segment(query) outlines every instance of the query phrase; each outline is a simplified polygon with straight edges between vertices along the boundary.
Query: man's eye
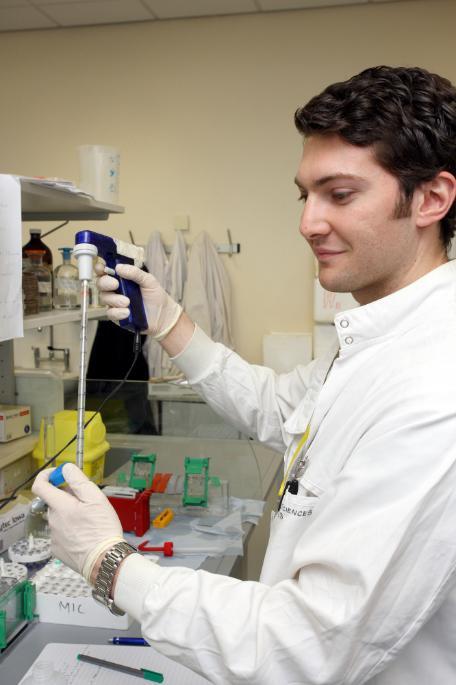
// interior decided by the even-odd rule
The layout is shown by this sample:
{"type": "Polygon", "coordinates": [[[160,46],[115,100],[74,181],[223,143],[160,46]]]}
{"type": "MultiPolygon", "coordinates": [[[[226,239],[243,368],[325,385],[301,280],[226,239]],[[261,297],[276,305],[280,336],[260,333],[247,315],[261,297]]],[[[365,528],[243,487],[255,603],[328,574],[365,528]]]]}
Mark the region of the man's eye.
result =
{"type": "Polygon", "coordinates": [[[298,202],[299,201],[305,202],[307,199],[307,194],[303,192],[301,192],[298,198],[298,202]]]}
{"type": "Polygon", "coordinates": [[[334,200],[341,202],[345,200],[349,199],[353,192],[349,190],[345,191],[339,190],[341,191],[333,191],[331,195],[334,200]]]}

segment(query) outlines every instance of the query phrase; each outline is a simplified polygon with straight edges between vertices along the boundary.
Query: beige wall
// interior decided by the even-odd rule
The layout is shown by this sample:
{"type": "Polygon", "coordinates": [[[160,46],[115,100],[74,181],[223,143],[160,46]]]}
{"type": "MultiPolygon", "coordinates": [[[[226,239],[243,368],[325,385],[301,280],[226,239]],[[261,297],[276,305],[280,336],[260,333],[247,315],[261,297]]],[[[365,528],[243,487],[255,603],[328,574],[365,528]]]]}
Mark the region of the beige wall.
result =
{"type": "MultiPolygon", "coordinates": [[[[127,213],[94,226],[126,240],[130,228],[138,241],[146,241],[151,229],[161,229],[165,242],[173,241],[173,215],[184,212],[191,216],[190,243],[199,230],[207,230],[216,242],[226,242],[226,227],[242,246],[241,255],[225,260],[232,281],[234,294],[234,331],[237,349],[251,361],[261,361],[261,337],[268,331],[310,331],[312,319],[312,258],[298,231],[299,204],[292,181],[300,156],[300,141],[292,122],[294,109],[330,82],[346,78],[365,67],[381,63],[413,65],[418,64],[456,80],[454,52],[455,0],[413,0],[406,2],[340,7],[292,12],[72,29],[0,34],[2,105],[0,109],[1,172],[78,178],[77,146],[84,143],[110,144],[121,148],[121,201],[127,213]]],[[[48,239],[52,248],[71,243],[78,224],[74,222],[48,239]]]]}

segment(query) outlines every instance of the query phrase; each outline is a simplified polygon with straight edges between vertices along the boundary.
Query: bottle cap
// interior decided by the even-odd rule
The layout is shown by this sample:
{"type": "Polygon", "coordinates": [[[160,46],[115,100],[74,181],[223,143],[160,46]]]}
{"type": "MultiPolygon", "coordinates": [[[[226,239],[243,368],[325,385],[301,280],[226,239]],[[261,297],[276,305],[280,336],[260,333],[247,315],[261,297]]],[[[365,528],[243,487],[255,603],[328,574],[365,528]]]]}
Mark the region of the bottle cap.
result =
{"type": "Polygon", "coordinates": [[[64,258],[70,258],[71,256],[72,248],[70,247],[60,247],[59,250],[62,254],[64,258]]]}
{"type": "Polygon", "coordinates": [[[36,234],[41,235],[42,231],[42,229],[38,228],[30,228],[29,230],[30,234],[36,234]]]}

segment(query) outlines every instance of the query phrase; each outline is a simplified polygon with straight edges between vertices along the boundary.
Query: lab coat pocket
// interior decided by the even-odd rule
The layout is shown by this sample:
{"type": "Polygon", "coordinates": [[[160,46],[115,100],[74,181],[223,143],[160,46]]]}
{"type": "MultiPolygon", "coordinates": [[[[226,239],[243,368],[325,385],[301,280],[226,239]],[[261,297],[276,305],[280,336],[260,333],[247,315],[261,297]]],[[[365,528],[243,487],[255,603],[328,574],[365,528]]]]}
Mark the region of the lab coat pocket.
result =
{"type": "Polygon", "coordinates": [[[280,510],[271,514],[270,536],[262,572],[261,581],[271,585],[294,576],[297,570],[293,568],[292,558],[296,547],[311,524],[320,501],[320,497],[296,495],[286,492],[281,503],[280,510]]]}
{"type": "Polygon", "coordinates": [[[280,519],[286,519],[292,517],[299,519],[301,519],[306,522],[310,521],[313,515],[315,509],[320,499],[316,496],[293,495],[288,490],[282,500],[281,506],[279,511],[275,512],[275,520],[280,519]]]}

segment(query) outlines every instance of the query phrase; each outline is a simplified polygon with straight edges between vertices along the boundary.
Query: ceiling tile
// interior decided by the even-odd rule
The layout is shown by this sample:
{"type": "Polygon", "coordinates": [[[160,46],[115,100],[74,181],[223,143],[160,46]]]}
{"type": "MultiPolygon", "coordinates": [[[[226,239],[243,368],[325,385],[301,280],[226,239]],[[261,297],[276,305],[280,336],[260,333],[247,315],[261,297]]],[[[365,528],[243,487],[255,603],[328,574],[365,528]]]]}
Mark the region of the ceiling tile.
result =
{"type": "Polygon", "coordinates": [[[260,11],[275,11],[370,3],[405,2],[409,0],[0,0],[0,31],[68,26],[91,25],[162,19],[249,13],[260,11]]]}
{"type": "Polygon", "coordinates": [[[361,4],[367,3],[369,0],[257,0],[258,5],[262,10],[269,11],[277,11],[291,9],[303,9],[325,7],[340,5],[361,4]]]}
{"type": "Polygon", "coordinates": [[[55,23],[44,15],[37,9],[31,6],[17,6],[15,7],[0,7],[0,31],[35,29],[54,27],[55,23]]]}
{"type": "Polygon", "coordinates": [[[67,3],[78,4],[89,3],[93,4],[102,1],[109,2],[112,0],[28,0],[36,6],[54,5],[69,4],[67,3]]]}
{"type": "Polygon", "coordinates": [[[30,7],[30,4],[28,0],[0,0],[0,8],[5,7],[24,7],[24,4],[26,7],[30,7]]]}
{"type": "Polygon", "coordinates": [[[75,2],[60,2],[56,3],[49,0],[47,4],[42,2],[40,6],[46,14],[62,26],[74,26],[104,24],[148,20],[152,20],[153,16],[139,0],[94,0],[90,2],[79,0],[75,2]]]}
{"type": "Polygon", "coordinates": [[[0,8],[7,8],[14,7],[25,6],[29,7],[30,5],[28,0],[0,0],[0,8]]]}
{"type": "Polygon", "coordinates": [[[256,12],[257,10],[254,0],[190,0],[155,0],[142,0],[148,6],[159,19],[164,19],[184,17],[209,16],[215,15],[234,14],[256,12]]]}

